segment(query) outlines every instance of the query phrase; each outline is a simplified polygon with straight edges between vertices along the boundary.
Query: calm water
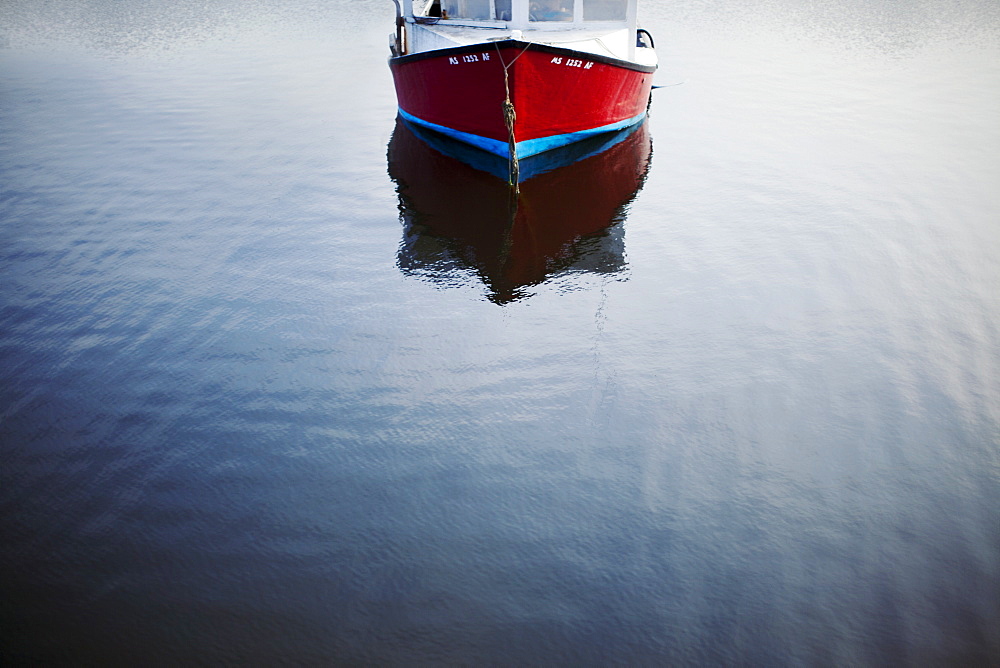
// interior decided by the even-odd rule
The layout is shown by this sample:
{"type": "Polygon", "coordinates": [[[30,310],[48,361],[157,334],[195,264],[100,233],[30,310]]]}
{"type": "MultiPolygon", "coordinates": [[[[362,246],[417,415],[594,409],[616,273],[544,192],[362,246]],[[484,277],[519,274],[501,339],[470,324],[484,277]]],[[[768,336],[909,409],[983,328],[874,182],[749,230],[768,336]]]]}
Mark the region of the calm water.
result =
{"type": "Polygon", "coordinates": [[[991,0],[835,2],[644,3],[641,9],[662,60],[650,120],[636,135],[536,187],[506,242],[491,184],[396,128],[394,97],[386,61],[391,2],[181,2],[4,0],[0,14],[0,618],[3,663],[136,663],[576,665],[999,665],[1000,649],[1000,6],[991,0]]]}

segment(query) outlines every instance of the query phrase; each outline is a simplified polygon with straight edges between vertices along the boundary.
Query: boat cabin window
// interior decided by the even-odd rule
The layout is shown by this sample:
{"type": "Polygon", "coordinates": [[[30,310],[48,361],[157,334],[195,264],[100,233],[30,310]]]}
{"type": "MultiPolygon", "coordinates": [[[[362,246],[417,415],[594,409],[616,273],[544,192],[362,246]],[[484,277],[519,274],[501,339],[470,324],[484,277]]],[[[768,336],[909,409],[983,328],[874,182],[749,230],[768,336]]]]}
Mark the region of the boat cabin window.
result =
{"type": "Polygon", "coordinates": [[[573,21],[573,4],[574,0],[531,0],[529,7],[529,19],[532,21],[573,21]]]}
{"type": "Polygon", "coordinates": [[[512,17],[512,4],[521,12],[527,4],[528,18],[531,22],[573,22],[581,20],[585,22],[621,22],[627,20],[629,0],[425,0],[422,15],[462,21],[510,21],[512,17]]]}
{"type": "Polygon", "coordinates": [[[583,0],[583,17],[585,21],[622,21],[626,20],[627,14],[627,0],[583,0]]]}
{"type": "Polygon", "coordinates": [[[446,17],[450,19],[495,20],[511,20],[511,0],[441,0],[440,7],[446,17]]]}
{"type": "Polygon", "coordinates": [[[625,21],[627,17],[627,8],[628,0],[530,0],[529,9],[529,19],[534,22],[567,21],[574,21],[574,2],[582,2],[582,17],[584,21],[625,21]]]}

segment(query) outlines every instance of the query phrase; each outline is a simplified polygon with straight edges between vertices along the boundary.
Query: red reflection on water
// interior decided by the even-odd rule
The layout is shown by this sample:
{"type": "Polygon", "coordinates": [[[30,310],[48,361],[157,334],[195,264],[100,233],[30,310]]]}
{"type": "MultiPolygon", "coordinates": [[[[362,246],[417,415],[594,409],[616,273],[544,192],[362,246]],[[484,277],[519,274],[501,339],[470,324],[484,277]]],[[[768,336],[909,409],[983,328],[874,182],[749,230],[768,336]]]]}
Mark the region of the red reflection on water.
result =
{"type": "MultiPolygon", "coordinates": [[[[421,274],[440,283],[453,282],[456,269],[475,270],[489,289],[489,299],[502,304],[526,296],[524,288],[569,270],[614,273],[625,267],[621,225],[626,205],[633,199],[643,183],[651,155],[651,142],[646,123],[616,137],[608,136],[591,145],[600,148],[617,140],[610,148],[522,181],[518,194],[498,176],[435,149],[448,150],[449,144],[436,142],[434,149],[403,122],[398,122],[389,147],[389,174],[397,182],[402,217],[406,230],[399,257],[400,268],[407,273],[421,274]]],[[[463,146],[454,154],[481,167],[496,167],[496,157],[472,154],[463,146]]],[[[564,156],[569,161],[586,149],[578,146],[564,156]]],[[[558,164],[559,154],[545,156],[549,166],[558,164]]]]}

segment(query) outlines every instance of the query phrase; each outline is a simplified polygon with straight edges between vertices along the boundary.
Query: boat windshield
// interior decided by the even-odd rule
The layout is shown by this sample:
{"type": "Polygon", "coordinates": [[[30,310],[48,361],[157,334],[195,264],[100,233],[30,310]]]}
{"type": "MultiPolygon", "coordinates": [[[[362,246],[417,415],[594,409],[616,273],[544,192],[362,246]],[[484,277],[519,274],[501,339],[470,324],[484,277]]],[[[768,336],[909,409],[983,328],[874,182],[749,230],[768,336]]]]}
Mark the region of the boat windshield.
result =
{"type": "Polygon", "coordinates": [[[622,21],[626,20],[627,14],[627,0],[583,0],[583,17],[585,21],[622,21]]]}
{"type": "Polygon", "coordinates": [[[487,20],[502,20],[506,21],[511,19],[511,0],[442,0],[441,8],[447,18],[456,19],[487,20]]]}
{"type": "Polygon", "coordinates": [[[529,19],[532,21],[573,21],[573,4],[574,0],[532,0],[529,6],[529,19]]]}
{"type": "Polygon", "coordinates": [[[627,17],[627,8],[628,0],[531,0],[529,7],[529,20],[537,22],[562,21],[574,21],[574,3],[579,1],[582,5],[582,17],[584,21],[624,21],[627,17]]]}
{"type": "Polygon", "coordinates": [[[627,20],[629,0],[433,0],[426,5],[425,15],[460,20],[487,21],[510,21],[512,17],[512,3],[517,4],[519,8],[523,8],[522,2],[528,6],[528,17],[531,22],[572,22],[578,20],[597,22],[617,22],[627,20]]]}

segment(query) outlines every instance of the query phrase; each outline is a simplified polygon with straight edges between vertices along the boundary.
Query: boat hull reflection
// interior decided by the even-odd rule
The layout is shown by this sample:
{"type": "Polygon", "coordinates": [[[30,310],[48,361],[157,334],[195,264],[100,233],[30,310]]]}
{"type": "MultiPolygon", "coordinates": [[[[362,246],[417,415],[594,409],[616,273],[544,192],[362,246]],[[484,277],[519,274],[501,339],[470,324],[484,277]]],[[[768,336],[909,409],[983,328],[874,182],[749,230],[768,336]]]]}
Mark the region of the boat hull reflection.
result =
{"type": "Polygon", "coordinates": [[[646,123],[541,154],[521,162],[519,188],[508,185],[508,161],[399,119],[388,148],[389,175],[397,184],[404,235],[398,255],[398,266],[404,274],[423,277],[441,286],[462,284],[475,275],[487,286],[489,300],[503,304],[529,295],[529,287],[566,273],[585,272],[614,275],[625,271],[623,223],[626,207],[642,186],[651,156],[651,144],[646,123]]]}

